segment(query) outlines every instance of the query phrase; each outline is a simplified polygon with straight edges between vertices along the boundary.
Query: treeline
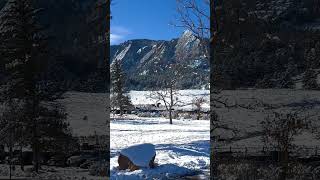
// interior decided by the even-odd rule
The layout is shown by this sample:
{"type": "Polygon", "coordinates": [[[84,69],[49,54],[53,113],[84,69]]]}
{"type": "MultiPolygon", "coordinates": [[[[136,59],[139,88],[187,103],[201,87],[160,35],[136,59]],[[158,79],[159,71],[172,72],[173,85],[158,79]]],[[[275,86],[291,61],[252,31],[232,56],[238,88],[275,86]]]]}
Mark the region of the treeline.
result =
{"type": "MultiPolygon", "coordinates": [[[[96,0],[95,1],[85,0],[68,1],[62,0],[47,0],[49,1],[36,0],[34,3],[34,8],[41,9],[41,13],[37,17],[39,22],[43,27],[43,31],[47,36],[47,45],[49,50],[47,54],[48,64],[48,77],[52,80],[61,82],[60,87],[66,90],[72,90],[90,92],[104,92],[106,88],[106,76],[104,65],[106,50],[106,41],[105,37],[106,25],[105,16],[102,15],[106,13],[106,6],[100,5],[102,1],[96,0]]],[[[2,10],[7,0],[1,0],[0,4],[2,10]]]]}
{"type": "Polygon", "coordinates": [[[302,0],[291,0],[286,3],[277,3],[277,1],[256,1],[250,0],[240,1],[232,0],[230,1],[224,1],[217,5],[218,23],[218,30],[217,43],[214,49],[213,71],[214,75],[213,83],[220,88],[227,89],[244,88],[248,87],[267,88],[294,88],[296,79],[302,79],[305,89],[318,89],[319,87],[316,82],[317,71],[320,67],[320,24],[317,20],[319,13],[319,3],[314,0],[300,1],[302,0]]]}
{"type": "MultiPolygon", "coordinates": [[[[54,3],[62,3],[62,1],[47,1],[43,4],[27,0],[8,0],[2,8],[0,14],[0,104],[0,145],[5,146],[9,151],[9,165],[13,164],[13,151],[18,149],[21,153],[20,162],[22,171],[24,166],[22,154],[23,149],[30,149],[33,154],[33,171],[38,172],[41,164],[40,152],[61,152],[67,156],[77,150],[78,145],[76,140],[72,135],[71,129],[67,120],[67,115],[64,107],[58,101],[67,90],[100,91],[106,92],[106,80],[107,76],[104,58],[106,30],[102,20],[106,5],[97,1],[90,3],[86,10],[85,23],[75,27],[63,21],[59,22],[52,19],[57,8],[69,8],[61,5],[49,7],[54,3]],[[50,28],[44,21],[53,22],[50,28]],[[90,23],[94,27],[88,28],[90,23]],[[82,31],[85,26],[87,31],[82,31]],[[92,11],[86,11],[90,7],[92,11]],[[63,25],[67,26],[65,30],[63,25]]],[[[85,19],[77,19],[83,17],[80,10],[75,18],[79,23],[85,19]]],[[[69,1],[66,4],[75,6],[80,4],[69,1]]],[[[77,7],[81,9],[85,7],[77,7]]]]}

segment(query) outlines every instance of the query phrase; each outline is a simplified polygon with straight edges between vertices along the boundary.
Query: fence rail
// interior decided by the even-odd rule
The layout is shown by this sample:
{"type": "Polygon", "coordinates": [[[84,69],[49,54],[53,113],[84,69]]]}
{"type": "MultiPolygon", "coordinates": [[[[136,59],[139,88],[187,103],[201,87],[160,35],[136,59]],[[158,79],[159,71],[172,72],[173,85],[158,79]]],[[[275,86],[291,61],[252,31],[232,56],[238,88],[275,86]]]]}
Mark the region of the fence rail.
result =
{"type": "MultiPolygon", "coordinates": [[[[217,157],[224,158],[231,158],[231,157],[235,158],[239,157],[240,158],[247,158],[260,157],[261,160],[263,156],[264,157],[270,157],[274,160],[278,160],[281,155],[281,151],[277,148],[263,147],[234,147],[230,146],[228,147],[214,147],[212,150],[214,155],[215,153],[217,157]]],[[[301,158],[314,158],[318,157],[320,160],[320,147],[316,146],[312,146],[314,147],[298,147],[293,150],[289,151],[290,157],[301,158]]]]}

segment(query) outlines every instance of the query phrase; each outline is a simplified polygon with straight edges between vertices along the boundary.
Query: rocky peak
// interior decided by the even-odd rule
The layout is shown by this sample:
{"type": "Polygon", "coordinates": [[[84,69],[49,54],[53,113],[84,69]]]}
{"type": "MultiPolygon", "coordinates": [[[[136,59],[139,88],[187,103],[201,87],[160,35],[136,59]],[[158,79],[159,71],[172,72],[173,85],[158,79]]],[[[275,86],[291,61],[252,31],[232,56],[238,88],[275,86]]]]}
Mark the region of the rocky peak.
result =
{"type": "MultiPolygon", "coordinates": [[[[200,52],[199,41],[193,34],[192,32],[187,30],[178,39],[174,39],[167,41],[161,40],[155,41],[157,40],[138,39],[127,41],[118,45],[111,46],[111,56],[113,60],[120,59],[122,60],[124,69],[126,74],[130,74],[129,82],[136,82],[143,87],[148,84],[152,85],[151,81],[155,80],[153,76],[157,73],[156,77],[158,77],[165,72],[165,68],[170,64],[175,63],[182,63],[190,69],[187,73],[194,74],[198,77],[205,76],[209,76],[207,73],[209,69],[209,65],[202,57],[200,52]],[[152,80],[145,80],[150,78],[152,80]]],[[[197,81],[197,86],[193,86],[194,84],[190,83],[185,88],[196,88],[199,86],[208,83],[203,81],[197,81]]],[[[190,75],[183,75],[187,79],[190,75]]],[[[136,89],[135,85],[129,85],[136,89]]]]}

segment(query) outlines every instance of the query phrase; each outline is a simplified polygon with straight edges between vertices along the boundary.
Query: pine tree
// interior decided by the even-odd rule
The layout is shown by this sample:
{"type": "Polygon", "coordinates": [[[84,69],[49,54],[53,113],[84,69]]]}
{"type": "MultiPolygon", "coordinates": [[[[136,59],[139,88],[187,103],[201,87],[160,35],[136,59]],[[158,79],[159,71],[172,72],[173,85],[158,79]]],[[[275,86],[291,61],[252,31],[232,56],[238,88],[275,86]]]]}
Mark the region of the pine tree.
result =
{"type": "Polygon", "coordinates": [[[40,27],[36,25],[35,18],[36,10],[32,8],[30,1],[25,1],[9,0],[1,13],[1,25],[0,29],[2,34],[1,39],[2,44],[1,53],[4,60],[7,82],[4,87],[4,96],[9,107],[11,105],[14,99],[18,99],[22,102],[24,107],[23,110],[24,118],[20,124],[24,126],[24,129],[31,129],[31,134],[32,147],[34,154],[33,156],[34,160],[34,167],[37,172],[38,168],[38,156],[39,152],[36,116],[39,103],[36,93],[36,87],[35,80],[39,71],[36,60],[38,60],[37,53],[38,48],[41,47],[41,42],[37,33],[40,27]]]}
{"type": "Polygon", "coordinates": [[[107,1],[97,0],[93,5],[93,7],[89,10],[91,11],[89,15],[88,19],[87,27],[90,27],[89,31],[85,32],[87,36],[87,45],[88,57],[92,62],[96,61],[96,71],[89,75],[88,82],[83,83],[85,89],[90,91],[88,92],[106,92],[109,87],[110,79],[109,74],[110,64],[108,58],[109,48],[107,48],[109,40],[108,41],[107,26],[108,22],[106,21],[107,9],[109,5],[107,1]]]}
{"type": "Polygon", "coordinates": [[[315,90],[319,89],[319,86],[317,82],[317,75],[315,71],[311,69],[308,69],[304,74],[303,79],[303,83],[304,89],[315,90]]]}
{"type": "Polygon", "coordinates": [[[124,111],[132,106],[129,97],[126,95],[125,90],[125,86],[124,82],[125,78],[125,75],[122,69],[122,65],[120,61],[121,60],[114,60],[114,61],[111,66],[111,72],[110,70],[111,76],[111,81],[112,85],[111,90],[112,95],[111,98],[111,102],[113,107],[118,107],[120,112],[120,115],[123,115],[124,111]]]}
{"type": "MultiPolygon", "coordinates": [[[[65,121],[66,118],[60,106],[51,106],[45,101],[53,101],[56,97],[57,92],[48,89],[51,83],[46,80],[46,58],[46,45],[47,41],[42,28],[37,22],[37,16],[41,9],[35,9],[30,0],[9,0],[5,6],[0,17],[1,45],[1,55],[5,65],[5,73],[6,83],[2,84],[2,92],[1,96],[8,107],[12,107],[14,102],[22,106],[20,118],[15,118],[15,123],[9,118],[10,129],[16,130],[17,129],[21,130],[23,140],[26,145],[32,145],[34,169],[38,173],[39,165],[39,154],[41,149],[46,145],[48,139],[51,142],[59,138],[61,143],[62,138],[57,136],[70,137],[68,125],[65,121]]],[[[15,116],[15,114],[9,113],[4,116],[15,116]]],[[[15,141],[10,144],[15,144],[15,141]]]]}

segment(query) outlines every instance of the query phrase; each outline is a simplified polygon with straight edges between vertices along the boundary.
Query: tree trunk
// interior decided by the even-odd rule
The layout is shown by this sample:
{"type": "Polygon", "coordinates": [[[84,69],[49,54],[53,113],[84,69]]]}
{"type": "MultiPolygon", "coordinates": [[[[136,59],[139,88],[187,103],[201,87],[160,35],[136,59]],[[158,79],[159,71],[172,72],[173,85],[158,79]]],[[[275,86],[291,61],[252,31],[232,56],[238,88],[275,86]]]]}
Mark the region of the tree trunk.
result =
{"type": "MultiPolygon", "coordinates": [[[[10,154],[9,165],[9,176],[11,180],[12,177],[12,160],[13,156],[12,143],[12,138],[11,138],[10,139],[10,143],[9,141],[10,145],[9,150],[10,154]]],[[[12,137],[12,132],[10,136],[10,137],[12,137]]]]}
{"type": "Polygon", "coordinates": [[[172,124],[172,112],[171,107],[169,111],[169,116],[170,124],[172,124]]]}
{"type": "Polygon", "coordinates": [[[171,86],[170,88],[170,104],[169,109],[170,107],[169,112],[170,125],[171,123],[172,125],[172,113],[173,99],[173,90],[171,86]]]}
{"type": "Polygon", "coordinates": [[[39,153],[38,142],[36,139],[36,137],[35,135],[33,142],[33,168],[36,173],[38,173],[39,167],[39,161],[38,157],[39,153]]]}
{"type": "Polygon", "coordinates": [[[124,115],[123,114],[123,107],[121,106],[119,107],[120,111],[120,116],[124,115]]]}
{"type": "Polygon", "coordinates": [[[123,108],[122,104],[123,102],[122,97],[122,93],[120,92],[118,92],[117,96],[117,100],[115,101],[118,101],[119,108],[120,114],[121,117],[123,114],[123,108]]]}
{"type": "Polygon", "coordinates": [[[197,120],[200,120],[201,113],[199,109],[197,112],[197,120]]]}
{"type": "Polygon", "coordinates": [[[32,105],[33,109],[31,117],[32,117],[33,125],[33,147],[32,145],[33,151],[34,171],[37,173],[38,173],[39,167],[39,144],[38,133],[38,129],[36,117],[36,106],[35,99],[33,99],[32,105]]]}
{"type": "Polygon", "coordinates": [[[281,168],[281,172],[280,175],[279,180],[285,180],[287,179],[288,165],[289,157],[288,153],[288,149],[285,149],[282,153],[283,158],[282,156],[281,168]]]}
{"type": "Polygon", "coordinates": [[[24,166],[23,157],[22,144],[20,146],[20,167],[23,172],[24,170],[24,166]]]}

